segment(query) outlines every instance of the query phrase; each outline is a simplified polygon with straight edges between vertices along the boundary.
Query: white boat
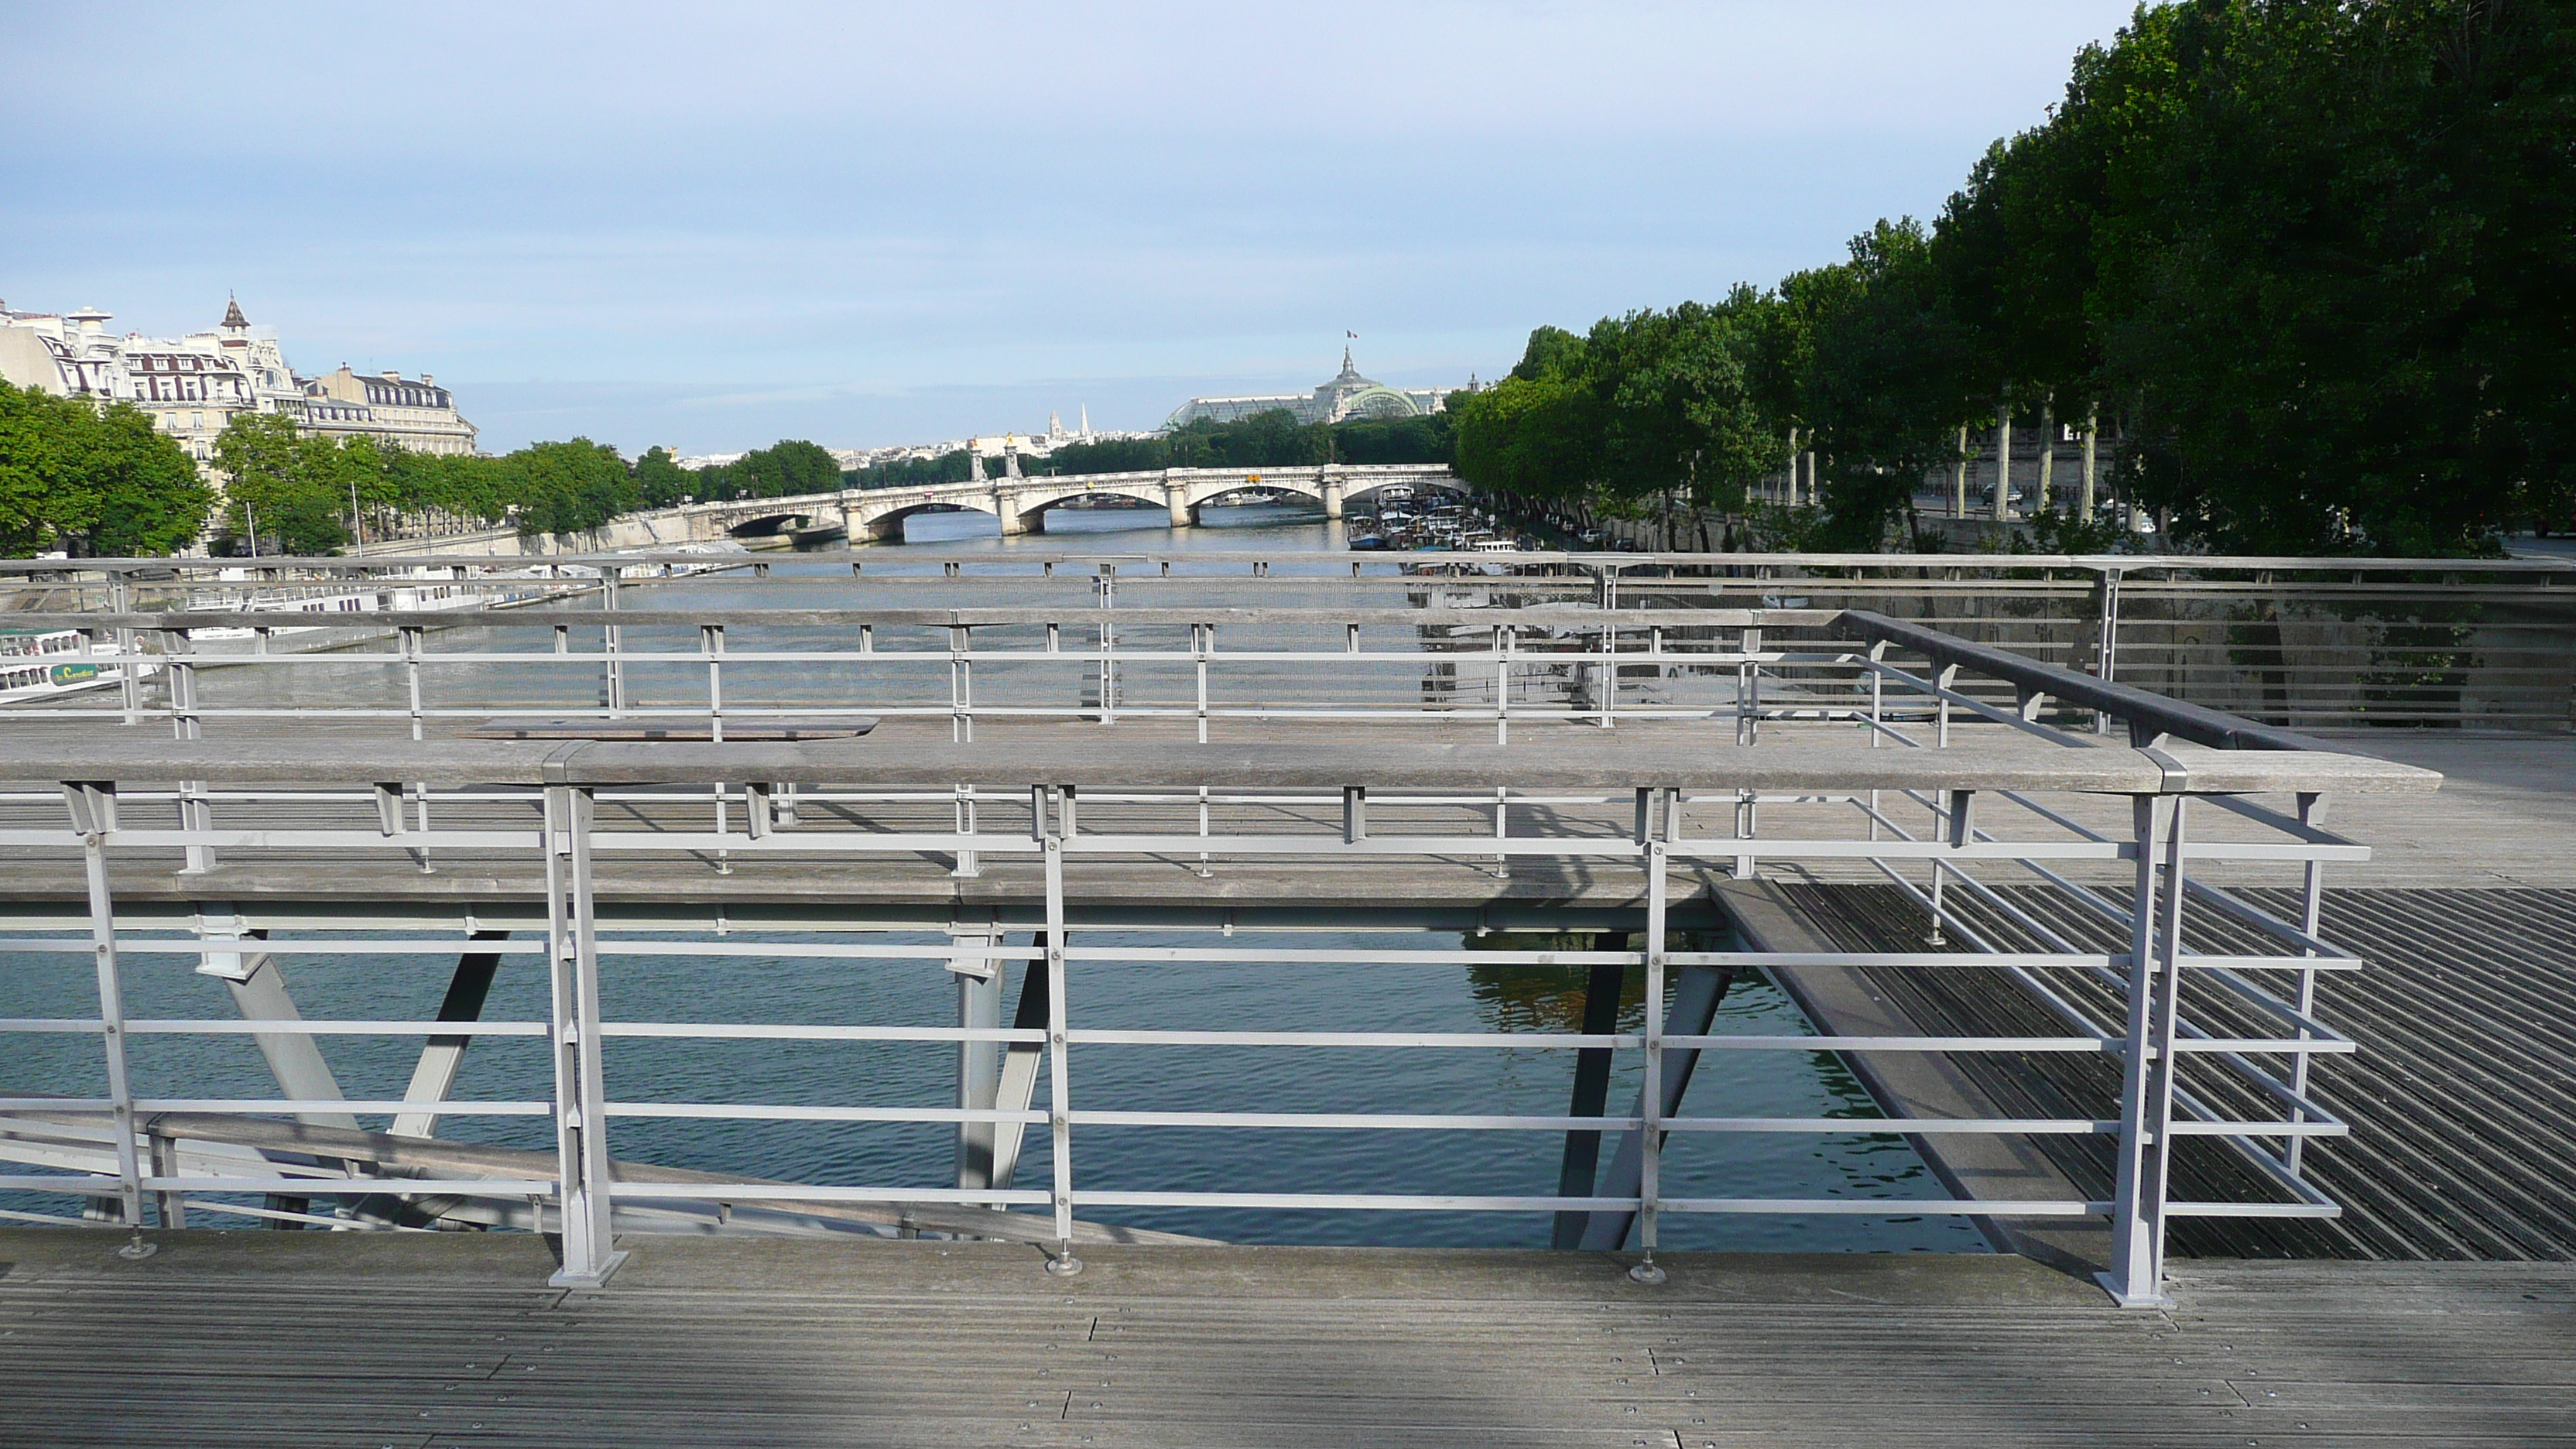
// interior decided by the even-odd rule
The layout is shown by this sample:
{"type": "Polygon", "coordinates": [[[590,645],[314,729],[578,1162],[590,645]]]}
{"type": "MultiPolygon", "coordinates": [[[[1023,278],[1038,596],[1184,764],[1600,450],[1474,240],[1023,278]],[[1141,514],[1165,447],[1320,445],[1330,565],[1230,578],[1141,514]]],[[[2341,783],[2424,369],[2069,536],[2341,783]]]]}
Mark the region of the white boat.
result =
{"type": "MultiPolygon", "coordinates": [[[[330,616],[376,611],[433,612],[512,607],[594,588],[598,570],[576,565],[542,565],[538,567],[480,572],[473,580],[419,571],[406,575],[381,575],[361,581],[316,581],[309,590],[283,594],[272,590],[211,591],[193,594],[187,607],[202,612],[242,612],[296,616],[273,625],[201,628],[191,634],[199,642],[251,639],[262,629],[274,639],[326,629],[346,629],[355,624],[334,621],[330,616]],[[508,586],[493,588],[493,577],[511,580],[508,586]]],[[[227,570],[226,581],[247,581],[246,571],[227,570]]],[[[371,635],[382,628],[359,625],[371,635]]]]}
{"type": "Polygon", "coordinates": [[[0,705],[39,701],[116,684],[130,674],[137,679],[157,673],[163,665],[157,657],[138,654],[127,658],[113,640],[93,644],[80,630],[0,630],[0,705]]]}

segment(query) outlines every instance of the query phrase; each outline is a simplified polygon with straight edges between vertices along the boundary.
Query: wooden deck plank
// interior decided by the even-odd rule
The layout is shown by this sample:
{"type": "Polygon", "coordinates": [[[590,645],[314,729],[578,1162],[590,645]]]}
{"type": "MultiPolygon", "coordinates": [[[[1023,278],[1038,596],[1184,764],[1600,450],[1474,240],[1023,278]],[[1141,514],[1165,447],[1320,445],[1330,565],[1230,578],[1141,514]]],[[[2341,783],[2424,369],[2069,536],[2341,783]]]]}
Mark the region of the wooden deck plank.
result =
{"type": "Polygon", "coordinates": [[[2550,1372],[2576,1360],[2576,1266],[2539,1264],[2185,1264],[2172,1313],[2120,1312],[2088,1286],[2016,1258],[1949,1255],[1672,1255],[1665,1288],[1633,1285],[1607,1256],[1539,1252],[1102,1247],[1079,1278],[1049,1279],[1028,1250],[988,1244],[628,1238],[636,1256],[604,1292],[570,1294],[542,1287],[545,1249],[529,1235],[154,1234],[163,1251],[138,1264],[113,1256],[114,1234],[11,1229],[0,1233],[0,1412],[16,1444],[255,1444],[291,1404],[297,1443],[429,1445],[950,1445],[1295,1446],[1470,1445],[1573,1449],[1842,1442],[1906,1445],[2576,1443],[2576,1388],[2550,1372]]]}

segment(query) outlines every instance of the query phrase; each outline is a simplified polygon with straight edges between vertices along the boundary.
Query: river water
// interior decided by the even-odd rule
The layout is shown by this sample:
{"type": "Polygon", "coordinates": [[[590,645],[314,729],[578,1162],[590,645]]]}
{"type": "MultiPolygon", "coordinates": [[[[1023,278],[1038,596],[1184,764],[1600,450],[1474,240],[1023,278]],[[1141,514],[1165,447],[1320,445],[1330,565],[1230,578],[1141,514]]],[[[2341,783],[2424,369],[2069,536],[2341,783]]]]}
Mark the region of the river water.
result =
{"type": "MultiPolygon", "coordinates": [[[[1081,1026],[1457,1032],[1578,1030],[1580,983],[1572,970],[1384,965],[1223,968],[1081,962],[1068,987],[1081,1026]]],[[[1090,1109],[1556,1114],[1566,1111],[1574,1054],[1563,1051],[1092,1047],[1070,1056],[1072,1101],[1090,1109]]],[[[1549,1133],[1085,1128],[1076,1132],[1076,1185],[1093,1189],[1553,1194],[1561,1141],[1549,1133]]],[[[1900,1202],[1942,1193],[1903,1139],[1856,1123],[1851,1135],[1677,1133],[1664,1152],[1666,1193],[1676,1196],[1890,1200],[1888,1216],[1667,1216],[1661,1231],[1668,1248],[1978,1252],[1983,1243],[1961,1218],[1904,1214],[1900,1202]]],[[[780,959],[612,958],[602,984],[610,1020],[954,1025],[955,988],[935,962],[821,962],[780,959]]],[[[614,1039],[606,1055],[612,1100],[951,1106],[955,1049],[934,1044],[768,1043],[614,1039]]],[[[611,1125],[618,1158],[816,1183],[952,1185],[953,1128],[623,1118],[611,1125]]],[[[1070,547],[1072,534],[1158,552],[1260,549],[1280,555],[1275,572],[1327,571],[1330,526],[1311,513],[1266,507],[1206,510],[1204,527],[1168,533],[1160,511],[1056,511],[1048,535],[1002,541],[985,514],[917,516],[898,559],[1070,547]]],[[[1547,1215],[1162,1209],[1090,1210],[1089,1217],[1244,1242],[1544,1246],[1547,1215]]],[[[1683,1108],[1688,1115],[1874,1118],[1871,1101],[1829,1052],[1706,1053],[1683,1108]]],[[[433,1016],[453,959],[288,957],[289,983],[307,1017],[433,1016]]],[[[277,1091],[246,1039],[136,1036],[129,1047],[136,1092],[142,1095],[263,1097],[277,1091]]],[[[103,1096],[104,1074],[92,1036],[0,1036],[0,1089],[103,1096]]],[[[69,1017],[96,1012],[85,955],[0,956],[0,1017],[69,1017]]],[[[126,960],[128,1013],[142,1018],[232,1015],[224,990],[177,957],[132,956],[126,960]]],[[[551,1096],[542,1041],[486,1037],[469,1051],[457,1097],[538,1100],[551,1096]]],[[[417,1040],[323,1039],[345,1092],[360,1099],[401,1096],[417,1040]]],[[[1809,1031],[1778,988],[1757,977],[1733,986],[1713,1031],[1767,1035],[1809,1031]]],[[[778,554],[761,599],[801,572],[796,601],[857,606],[894,602],[887,587],[778,554]]],[[[327,673],[236,670],[207,676],[233,699],[339,697],[327,673]]],[[[536,958],[507,956],[484,1018],[542,1021],[546,994],[536,958]]],[[[552,1145],[541,1119],[448,1118],[442,1136],[537,1149],[552,1145]]],[[[1294,946],[1364,951],[1456,946],[1456,938],[1371,933],[1297,934],[1294,946]]],[[[752,602],[748,581],[712,576],[656,586],[647,601],[752,602]]],[[[1083,946],[1206,944],[1205,935],[1083,932],[1083,946]]],[[[1018,1186],[1047,1185],[1044,1132],[1031,1132],[1018,1186]]],[[[1611,1089],[1615,1111],[1636,1100],[1638,1065],[1622,1060],[1611,1089]]],[[[64,1199],[0,1194],[0,1207],[60,1213],[64,1199]]],[[[1638,1030],[1645,1006],[1632,986],[1621,1029],[1638,1030]]],[[[934,603],[913,587],[902,604],[934,603]]]]}

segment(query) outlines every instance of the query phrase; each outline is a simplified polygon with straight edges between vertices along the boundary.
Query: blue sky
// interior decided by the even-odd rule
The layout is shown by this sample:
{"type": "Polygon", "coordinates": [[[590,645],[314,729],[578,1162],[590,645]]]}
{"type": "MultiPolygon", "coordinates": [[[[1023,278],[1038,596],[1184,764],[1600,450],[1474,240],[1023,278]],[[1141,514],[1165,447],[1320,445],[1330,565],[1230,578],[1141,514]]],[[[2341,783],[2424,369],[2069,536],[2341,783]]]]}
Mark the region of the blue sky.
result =
{"type": "Polygon", "coordinates": [[[633,450],[730,451],[793,435],[853,447],[1040,426],[1087,403],[1095,426],[1150,427],[1192,393],[1303,389],[1332,372],[1346,329],[1367,372],[1400,385],[1451,384],[1508,368],[1530,328],[1700,297],[1842,256],[1846,239],[1881,215],[1932,214],[1992,138],[2038,123],[2063,90],[2071,54],[2126,22],[2122,2],[1271,6],[542,5],[133,7],[16,3],[0,14],[13,83],[0,94],[0,186],[17,199],[0,258],[0,297],[21,310],[110,309],[117,328],[167,334],[213,326],[231,289],[308,374],[349,364],[437,374],[494,448],[582,433],[633,450]]]}

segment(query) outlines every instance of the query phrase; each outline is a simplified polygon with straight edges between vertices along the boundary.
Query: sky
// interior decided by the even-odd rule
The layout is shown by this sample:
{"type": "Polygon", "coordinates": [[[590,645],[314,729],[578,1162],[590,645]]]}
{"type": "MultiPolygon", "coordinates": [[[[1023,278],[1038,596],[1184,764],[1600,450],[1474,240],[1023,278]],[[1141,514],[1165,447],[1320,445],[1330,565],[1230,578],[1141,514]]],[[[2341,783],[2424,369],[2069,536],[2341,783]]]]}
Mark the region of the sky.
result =
{"type": "Polygon", "coordinates": [[[19,311],[103,307],[117,328],[165,336],[214,326],[229,291],[309,375],[340,365],[435,374],[495,451],[554,437],[727,453],[794,436],[851,448],[1044,428],[1050,410],[1106,428],[1151,428],[1190,395],[1306,390],[1336,371],[1347,332],[1363,371],[1398,386],[1454,385],[1509,369],[1531,328],[1704,298],[1844,257],[1847,240],[1882,216],[1932,216],[1993,139],[2043,122],[2080,46],[2109,39],[2130,15],[2127,0],[1889,0],[1368,6],[688,4],[111,6],[12,0],[0,13],[13,84],[0,91],[0,193],[16,198],[0,250],[0,299],[19,311]]]}

